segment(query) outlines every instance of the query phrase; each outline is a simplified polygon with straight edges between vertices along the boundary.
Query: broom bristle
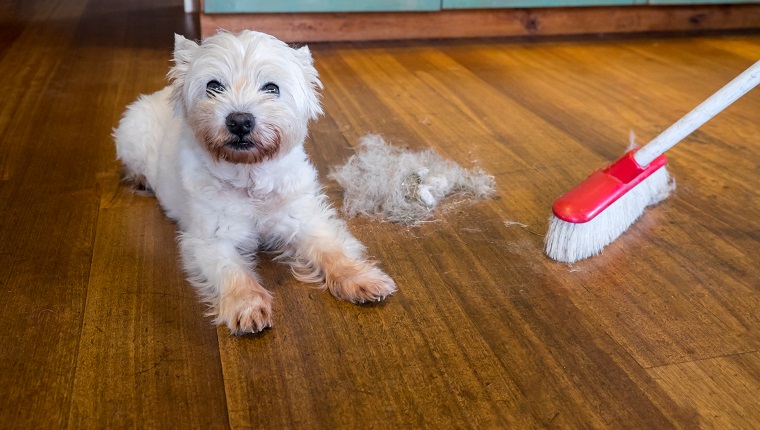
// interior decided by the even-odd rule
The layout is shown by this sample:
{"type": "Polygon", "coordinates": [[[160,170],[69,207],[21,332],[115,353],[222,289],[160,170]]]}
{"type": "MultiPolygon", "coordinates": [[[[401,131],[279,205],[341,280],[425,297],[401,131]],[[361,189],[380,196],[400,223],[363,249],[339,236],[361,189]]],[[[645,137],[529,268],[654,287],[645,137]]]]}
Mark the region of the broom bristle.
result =
{"type": "Polygon", "coordinates": [[[571,263],[596,255],[628,229],[643,213],[647,207],[658,203],[665,199],[675,187],[675,181],[663,166],[649,176],[608,207],[593,219],[585,223],[575,223],[564,221],[552,215],[549,220],[549,226],[545,241],[545,253],[551,258],[560,262],[571,263]]]}

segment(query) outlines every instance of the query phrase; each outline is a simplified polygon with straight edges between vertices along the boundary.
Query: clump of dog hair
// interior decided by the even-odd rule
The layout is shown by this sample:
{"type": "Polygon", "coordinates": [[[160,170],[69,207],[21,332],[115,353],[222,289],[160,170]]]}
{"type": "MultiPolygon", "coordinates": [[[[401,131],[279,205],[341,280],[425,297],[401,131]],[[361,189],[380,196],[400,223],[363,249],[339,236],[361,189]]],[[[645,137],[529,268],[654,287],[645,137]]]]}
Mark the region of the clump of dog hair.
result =
{"type": "Polygon", "coordinates": [[[471,169],[464,169],[454,162],[445,159],[432,149],[414,152],[387,144],[381,136],[369,134],[360,139],[357,151],[344,165],[333,169],[329,178],[336,180],[344,190],[343,212],[352,217],[361,214],[407,225],[414,225],[430,217],[439,201],[450,194],[458,193],[475,198],[485,198],[493,192],[495,184],[494,178],[478,167],[471,169]]]}

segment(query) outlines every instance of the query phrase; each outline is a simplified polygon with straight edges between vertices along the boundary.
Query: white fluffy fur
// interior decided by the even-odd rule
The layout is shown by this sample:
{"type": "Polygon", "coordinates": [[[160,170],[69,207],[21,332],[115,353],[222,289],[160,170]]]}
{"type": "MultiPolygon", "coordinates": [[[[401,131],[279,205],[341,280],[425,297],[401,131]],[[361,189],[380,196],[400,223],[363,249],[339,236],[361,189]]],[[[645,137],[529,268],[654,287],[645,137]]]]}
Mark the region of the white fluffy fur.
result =
{"type": "Polygon", "coordinates": [[[171,85],[153,94],[142,96],[128,108],[115,132],[117,156],[124,163],[127,178],[151,188],[166,214],[178,223],[181,254],[189,278],[219,324],[226,324],[233,334],[259,331],[271,325],[271,294],[263,288],[254,271],[254,253],[261,248],[277,251],[282,259],[288,262],[299,280],[322,283],[337,297],[357,303],[382,299],[396,290],[393,281],[365,258],[365,247],[349,233],[321,191],[316,171],[308,159],[303,147],[309,121],[321,113],[318,91],[321,85],[308,48],[294,49],[271,36],[246,30],[238,35],[223,32],[204,40],[201,45],[180,36],[175,37],[174,65],[169,74],[171,85]],[[251,139],[257,141],[250,149],[238,150],[222,144],[229,136],[224,119],[233,112],[250,112],[257,120],[251,139]],[[224,85],[225,92],[214,95],[207,93],[206,84],[214,79],[224,85]],[[279,97],[261,90],[267,82],[279,85],[279,97]],[[257,151],[265,145],[275,149],[267,153],[257,151]]]}
{"type": "Polygon", "coordinates": [[[344,165],[334,169],[330,176],[338,182],[344,190],[343,210],[350,216],[361,214],[369,216],[378,216],[393,222],[413,225],[427,218],[441,199],[453,193],[463,193],[482,198],[492,193],[495,184],[493,177],[487,174],[480,168],[466,169],[449,160],[444,159],[432,149],[416,152],[405,150],[386,144],[381,136],[369,134],[361,139],[358,151],[344,165]]]}

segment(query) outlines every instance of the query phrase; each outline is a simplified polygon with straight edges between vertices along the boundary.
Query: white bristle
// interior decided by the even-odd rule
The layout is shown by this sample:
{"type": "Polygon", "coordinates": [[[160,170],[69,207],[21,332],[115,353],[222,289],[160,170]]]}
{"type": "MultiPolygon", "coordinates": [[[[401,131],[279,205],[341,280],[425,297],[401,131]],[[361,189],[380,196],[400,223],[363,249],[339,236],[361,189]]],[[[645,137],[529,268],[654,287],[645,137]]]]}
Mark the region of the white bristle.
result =
{"type": "Polygon", "coordinates": [[[551,258],[560,262],[571,263],[596,255],[628,229],[643,213],[646,207],[656,204],[667,198],[671,191],[675,189],[675,181],[667,171],[666,167],[662,167],[640,183],[590,221],[585,223],[579,224],[564,221],[552,215],[549,220],[549,226],[545,241],[545,253],[551,258]]]}

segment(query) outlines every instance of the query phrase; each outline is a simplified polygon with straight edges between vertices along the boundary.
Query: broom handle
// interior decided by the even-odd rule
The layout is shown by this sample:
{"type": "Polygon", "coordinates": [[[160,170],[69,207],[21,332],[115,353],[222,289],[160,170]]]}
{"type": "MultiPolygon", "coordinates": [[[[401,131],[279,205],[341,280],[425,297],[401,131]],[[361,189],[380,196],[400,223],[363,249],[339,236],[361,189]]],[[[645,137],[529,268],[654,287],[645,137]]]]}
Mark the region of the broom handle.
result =
{"type": "Polygon", "coordinates": [[[711,96],[635,153],[634,158],[640,166],[645,167],[656,158],[674,146],[683,139],[760,83],[760,61],[758,61],[711,96]]]}

